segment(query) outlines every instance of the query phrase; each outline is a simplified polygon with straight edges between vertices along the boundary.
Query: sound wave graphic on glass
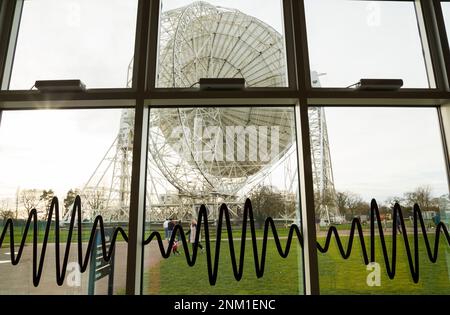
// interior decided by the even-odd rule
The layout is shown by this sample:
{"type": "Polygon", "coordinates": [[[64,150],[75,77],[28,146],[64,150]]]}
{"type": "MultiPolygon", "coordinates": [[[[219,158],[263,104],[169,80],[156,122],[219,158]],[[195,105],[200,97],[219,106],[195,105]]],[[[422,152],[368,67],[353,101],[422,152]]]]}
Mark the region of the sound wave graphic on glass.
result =
{"type": "MultiPolygon", "coordinates": [[[[51,204],[42,244],[39,244],[42,253],[38,256],[38,224],[36,208],[31,211],[28,218],[17,251],[14,236],[14,224],[12,219],[8,219],[0,235],[0,248],[2,247],[8,232],[11,255],[11,263],[15,265],[19,264],[30,228],[33,224],[32,246],[33,250],[33,284],[37,287],[40,283],[54,213],[55,264],[56,268],[56,282],[60,286],[64,283],[74,230],[77,229],[77,245],[78,261],[81,272],[85,272],[88,267],[89,260],[95,238],[95,233],[98,228],[100,232],[102,254],[105,261],[109,261],[114,250],[118,234],[128,243],[128,237],[125,231],[119,227],[114,229],[109,248],[107,248],[104,227],[104,222],[101,216],[96,217],[93,224],[85,251],[83,252],[81,206],[81,198],[77,195],[72,211],[62,263],[60,245],[65,243],[60,241],[60,228],[58,198],[54,197],[51,204]]],[[[390,279],[394,279],[396,273],[397,255],[397,216],[400,224],[410,272],[414,283],[418,283],[420,271],[419,264],[419,234],[422,233],[428,258],[431,263],[436,263],[439,251],[439,241],[442,233],[450,247],[450,237],[447,227],[441,222],[436,225],[434,243],[431,244],[420,208],[416,203],[413,209],[413,249],[411,248],[400,204],[395,204],[393,214],[392,239],[392,250],[389,256],[384,232],[377,203],[372,199],[370,213],[370,257],[360,219],[355,217],[351,224],[347,247],[345,249],[338,231],[334,226],[329,227],[324,245],[317,243],[317,250],[322,253],[327,253],[330,248],[330,244],[334,235],[342,259],[348,259],[351,255],[355,238],[357,234],[362,251],[363,260],[365,265],[376,261],[375,249],[376,229],[380,240],[386,270],[390,279]]],[[[217,233],[215,241],[215,256],[212,255],[212,244],[206,206],[202,205],[198,214],[198,226],[196,232],[194,244],[198,243],[202,229],[205,235],[205,245],[208,274],[210,284],[215,286],[219,270],[219,261],[221,248],[222,226],[225,225],[234,277],[238,281],[242,279],[246,246],[247,233],[250,233],[256,277],[260,278],[264,276],[269,229],[273,235],[278,253],[282,258],[287,258],[293,241],[297,241],[303,247],[303,237],[298,225],[291,224],[285,246],[282,246],[273,218],[267,217],[264,224],[261,253],[258,249],[254,217],[251,201],[247,198],[244,208],[240,250],[238,256],[235,250],[234,241],[229,212],[226,205],[222,204],[217,222],[217,233]]],[[[142,242],[146,246],[153,241],[157,242],[162,258],[170,257],[173,244],[178,234],[183,245],[186,261],[189,266],[195,266],[198,255],[198,245],[194,246],[191,254],[182,226],[176,225],[166,248],[159,232],[154,231],[142,242]]]]}

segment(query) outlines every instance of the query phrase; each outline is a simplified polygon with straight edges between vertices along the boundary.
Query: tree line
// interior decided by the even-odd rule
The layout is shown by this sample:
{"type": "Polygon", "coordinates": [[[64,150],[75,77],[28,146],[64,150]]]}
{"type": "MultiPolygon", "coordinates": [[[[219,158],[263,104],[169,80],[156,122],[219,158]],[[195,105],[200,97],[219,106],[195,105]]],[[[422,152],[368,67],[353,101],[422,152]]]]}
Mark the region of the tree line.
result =
{"type": "MultiPolygon", "coordinates": [[[[47,220],[52,200],[56,196],[52,189],[45,190],[33,189],[24,189],[19,191],[18,191],[15,202],[4,200],[0,201],[0,219],[5,220],[10,219],[17,219],[25,217],[28,217],[32,209],[38,210],[38,216],[43,220],[47,220]]],[[[75,200],[76,196],[80,193],[78,189],[71,189],[67,192],[63,202],[63,216],[69,211],[75,200]]]]}
{"type": "MultiPolygon", "coordinates": [[[[262,225],[267,217],[281,219],[292,220],[292,214],[296,213],[297,197],[295,193],[279,191],[275,187],[267,185],[260,185],[253,190],[249,196],[252,203],[255,221],[258,225],[262,225]]],[[[51,203],[55,194],[53,190],[24,189],[18,192],[14,205],[4,200],[0,201],[0,219],[5,220],[10,218],[15,219],[28,217],[32,209],[37,208],[40,219],[47,220],[51,203]]],[[[381,202],[377,200],[381,215],[391,213],[395,203],[399,203],[407,214],[412,211],[414,204],[419,204],[422,211],[438,211],[441,198],[433,196],[430,186],[421,186],[400,196],[392,196],[381,202]]],[[[370,208],[370,202],[364,200],[359,194],[347,191],[336,191],[336,198],[315,198],[316,214],[320,205],[326,205],[331,209],[335,208],[349,221],[358,216],[367,215],[370,208]]],[[[90,192],[85,205],[92,209],[101,209],[105,207],[106,201],[106,190],[98,189],[90,192]]],[[[63,200],[63,216],[71,209],[76,197],[81,192],[77,189],[70,189],[63,200]]],[[[243,214],[238,212],[238,217],[243,214]]]]}
{"type": "MultiPolygon", "coordinates": [[[[396,203],[400,204],[405,215],[411,215],[414,204],[418,204],[422,211],[439,211],[439,204],[442,197],[433,197],[431,188],[428,186],[420,186],[409,192],[405,192],[402,196],[391,196],[386,199],[381,201],[377,200],[378,206],[381,214],[384,215],[391,213],[396,203]]],[[[356,216],[367,215],[370,208],[370,204],[368,201],[364,201],[360,195],[348,191],[346,192],[337,192],[336,204],[340,213],[345,215],[346,219],[349,221],[356,216]]]]}
{"type": "MultiPolygon", "coordinates": [[[[253,192],[250,197],[256,222],[262,224],[266,217],[279,218],[285,217],[290,213],[294,213],[296,205],[295,197],[286,198],[286,193],[278,191],[273,186],[258,186],[253,192]]],[[[441,198],[432,196],[432,189],[428,186],[421,186],[400,196],[393,196],[381,201],[377,200],[380,212],[383,216],[391,213],[396,202],[401,205],[405,215],[411,215],[414,204],[418,204],[422,211],[439,211],[439,205],[441,198]]],[[[317,195],[315,199],[316,215],[318,216],[319,212],[318,210],[321,205],[326,205],[331,209],[336,208],[342,216],[344,214],[346,221],[351,221],[353,218],[368,214],[370,210],[370,201],[366,201],[357,193],[346,191],[336,191],[336,199],[331,197],[319,199],[317,195]]]]}

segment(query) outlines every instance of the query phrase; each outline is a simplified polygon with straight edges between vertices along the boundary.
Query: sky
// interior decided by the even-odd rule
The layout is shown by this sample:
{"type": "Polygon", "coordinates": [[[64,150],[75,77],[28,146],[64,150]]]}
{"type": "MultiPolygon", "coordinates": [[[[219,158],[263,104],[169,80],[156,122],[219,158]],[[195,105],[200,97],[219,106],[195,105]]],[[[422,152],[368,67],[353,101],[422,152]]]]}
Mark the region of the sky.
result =
{"type": "Polygon", "coordinates": [[[357,82],[362,78],[400,78],[404,80],[404,87],[412,88],[429,87],[428,83],[415,11],[413,2],[385,1],[310,0],[305,0],[305,6],[307,22],[309,53],[311,69],[327,75],[321,77],[321,84],[325,87],[346,87],[357,82]]]}
{"type": "Polygon", "coordinates": [[[0,189],[0,198],[15,196],[16,189],[53,189],[60,198],[64,198],[68,190],[83,187],[117,136],[119,129],[120,109],[104,109],[100,110],[35,110],[23,112],[19,111],[4,111],[0,129],[0,189]]]}
{"type": "MultiPolygon", "coordinates": [[[[80,78],[89,88],[126,87],[128,67],[133,55],[137,0],[34,0],[25,2],[11,82],[11,89],[30,89],[36,79],[80,78]]],[[[400,195],[422,185],[430,185],[435,196],[448,193],[444,161],[436,111],[432,109],[369,108],[363,109],[327,108],[326,113],[336,190],[357,192],[366,200],[373,198],[384,200],[391,195],[400,195]]],[[[426,87],[428,84],[414,9],[411,3],[360,2],[337,0],[306,0],[306,8],[311,69],[326,74],[320,77],[322,86],[349,86],[364,77],[404,78],[405,87],[426,87]]],[[[4,111],[0,131],[0,198],[14,195],[18,187],[47,189],[52,187],[62,199],[68,189],[83,186],[114,140],[119,130],[120,110],[77,110],[49,111],[4,111]]],[[[225,7],[234,7],[265,22],[283,34],[281,2],[277,0],[272,1],[212,0],[208,2],[225,7]]],[[[163,11],[189,4],[187,0],[164,0],[163,11]]],[[[450,23],[450,6],[446,5],[447,18],[450,23]]]]}
{"type": "Polygon", "coordinates": [[[25,0],[11,81],[11,89],[30,89],[37,79],[81,79],[89,88],[126,87],[127,81],[128,66],[133,57],[136,20],[137,0],[62,0],[25,0]]]}
{"type": "Polygon", "coordinates": [[[441,138],[438,124],[437,109],[431,108],[326,108],[326,114],[332,163],[336,189],[343,191],[358,192],[366,201],[374,198],[380,202],[384,202],[387,197],[393,196],[402,197],[403,192],[412,191],[419,186],[429,185],[434,196],[440,196],[448,193],[448,187],[441,138]]]}

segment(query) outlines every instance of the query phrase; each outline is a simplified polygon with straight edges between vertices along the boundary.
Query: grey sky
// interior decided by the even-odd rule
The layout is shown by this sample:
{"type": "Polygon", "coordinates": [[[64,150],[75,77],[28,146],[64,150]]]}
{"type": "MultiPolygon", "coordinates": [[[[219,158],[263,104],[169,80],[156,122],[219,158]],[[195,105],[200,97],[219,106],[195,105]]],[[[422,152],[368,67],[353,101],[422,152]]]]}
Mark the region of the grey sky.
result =
{"type": "Polygon", "coordinates": [[[413,2],[385,1],[310,0],[305,1],[307,18],[309,53],[312,70],[327,73],[321,80],[322,86],[345,87],[357,82],[362,78],[400,78],[404,80],[404,86],[409,88],[428,87],[427,78],[415,11],[413,2]]]}
{"type": "MultiPolygon", "coordinates": [[[[32,0],[25,3],[11,86],[17,89],[30,89],[36,79],[80,78],[90,87],[125,87],[128,65],[133,55],[137,0],[32,0]]],[[[383,200],[391,195],[399,195],[420,185],[429,184],[436,195],[448,192],[436,113],[433,109],[350,109],[334,108],[326,111],[336,189],[350,190],[360,194],[366,199],[374,197],[383,200]]],[[[404,78],[406,87],[424,87],[428,85],[412,3],[393,3],[377,2],[375,7],[368,1],[361,2],[334,0],[307,0],[311,69],[328,74],[320,78],[323,86],[348,86],[363,77],[387,77],[404,78]]],[[[89,177],[118,132],[121,111],[53,111],[5,112],[0,130],[0,197],[14,193],[17,187],[46,189],[52,187],[61,194],[75,186],[80,187],[89,177]],[[58,148],[55,156],[50,153],[52,143],[58,148]],[[77,146],[80,152],[72,156],[71,151],[77,146]]],[[[261,1],[216,0],[208,2],[226,7],[235,7],[266,22],[281,32],[282,26],[280,1],[261,1]]],[[[167,10],[191,3],[187,0],[165,0],[162,5],[167,10]]]]}
{"type": "Polygon", "coordinates": [[[375,198],[382,203],[388,196],[400,196],[407,191],[412,191],[420,185],[429,185],[432,190],[433,195],[438,196],[448,193],[448,189],[444,159],[436,109],[432,108],[326,108],[326,115],[328,127],[330,147],[336,190],[358,192],[366,201],[375,198]]]}
{"type": "Polygon", "coordinates": [[[14,196],[17,188],[26,189],[53,189],[63,198],[69,189],[82,187],[103,157],[117,135],[119,129],[120,109],[118,110],[36,110],[23,112],[17,111],[8,111],[3,113],[2,122],[0,130],[0,175],[0,199],[9,196],[14,196]]]}
{"type": "Polygon", "coordinates": [[[77,78],[82,80],[90,88],[115,87],[126,87],[127,79],[127,68],[133,56],[137,6],[137,0],[79,0],[75,1],[67,0],[35,0],[25,1],[14,66],[11,82],[11,89],[30,89],[36,79],[68,79],[77,78]]]}

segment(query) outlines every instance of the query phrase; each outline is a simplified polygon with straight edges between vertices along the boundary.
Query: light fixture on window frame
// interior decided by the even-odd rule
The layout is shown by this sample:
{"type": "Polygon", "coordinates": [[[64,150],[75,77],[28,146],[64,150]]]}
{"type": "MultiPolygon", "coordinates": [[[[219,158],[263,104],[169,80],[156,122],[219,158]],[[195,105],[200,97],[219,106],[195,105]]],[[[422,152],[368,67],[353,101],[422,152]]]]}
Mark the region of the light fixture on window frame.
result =
{"type": "Polygon", "coordinates": [[[37,80],[34,85],[39,92],[84,92],[86,89],[86,85],[82,81],[78,79],[72,80],[37,80]]]}
{"type": "Polygon", "coordinates": [[[204,91],[205,90],[241,90],[245,89],[246,82],[244,78],[200,78],[199,82],[200,90],[204,91]]]}
{"type": "Polygon", "coordinates": [[[403,85],[403,80],[401,79],[359,79],[361,80],[357,83],[349,87],[356,87],[354,88],[358,90],[371,91],[396,91],[400,89],[403,85]]]}

